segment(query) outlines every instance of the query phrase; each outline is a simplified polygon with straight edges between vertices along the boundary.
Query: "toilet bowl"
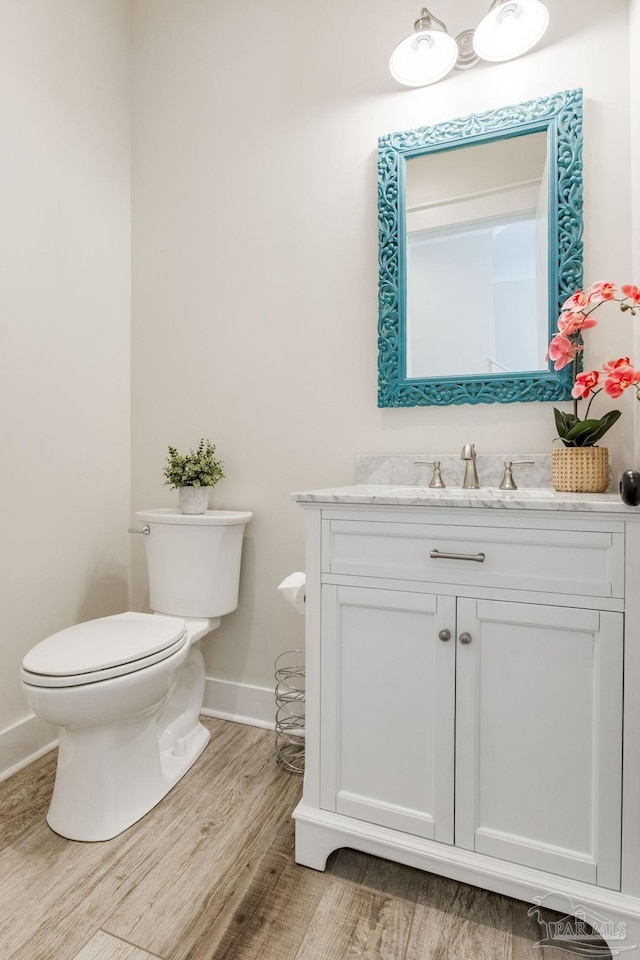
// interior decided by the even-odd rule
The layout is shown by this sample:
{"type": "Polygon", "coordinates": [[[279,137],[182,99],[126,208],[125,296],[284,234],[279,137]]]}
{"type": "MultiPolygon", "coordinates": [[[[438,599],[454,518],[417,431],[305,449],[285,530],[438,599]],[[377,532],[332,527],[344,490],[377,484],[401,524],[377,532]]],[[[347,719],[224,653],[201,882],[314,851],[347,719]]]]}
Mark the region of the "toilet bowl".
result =
{"type": "Polygon", "coordinates": [[[205,671],[199,640],[218,626],[221,616],[237,607],[242,540],[245,525],[251,517],[251,512],[209,511],[196,517],[169,510],[150,510],[136,514],[149,532],[146,538],[152,614],[129,612],[72,626],[42,641],[23,658],[20,683],[32,712],[60,729],[58,767],[47,822],[56,833],[73,840],[96,841],[112,839],[151,810],[189,769],[207,745],[210,735],[199,719],[205,690],[205,671]]]}

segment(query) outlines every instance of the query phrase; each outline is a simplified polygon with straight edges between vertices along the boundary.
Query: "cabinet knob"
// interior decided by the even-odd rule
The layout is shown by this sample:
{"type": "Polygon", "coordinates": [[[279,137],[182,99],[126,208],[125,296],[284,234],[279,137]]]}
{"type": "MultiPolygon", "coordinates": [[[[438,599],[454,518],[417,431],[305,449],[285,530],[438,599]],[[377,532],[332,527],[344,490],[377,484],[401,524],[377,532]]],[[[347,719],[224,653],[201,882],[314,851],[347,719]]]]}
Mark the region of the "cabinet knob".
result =
{"type": "Polygon", "coordinates": [[[452,635],[450,630],[446,629],[442,629],[439,633],[439,639],[444,642],[450,641],[452,635]]]}
{"type": "Polygon", "coordinates": [[[472,639],[471,633],[464,632],[459,635],[459,640],[461,644],[467,644],[471,643],[472,639]]]}

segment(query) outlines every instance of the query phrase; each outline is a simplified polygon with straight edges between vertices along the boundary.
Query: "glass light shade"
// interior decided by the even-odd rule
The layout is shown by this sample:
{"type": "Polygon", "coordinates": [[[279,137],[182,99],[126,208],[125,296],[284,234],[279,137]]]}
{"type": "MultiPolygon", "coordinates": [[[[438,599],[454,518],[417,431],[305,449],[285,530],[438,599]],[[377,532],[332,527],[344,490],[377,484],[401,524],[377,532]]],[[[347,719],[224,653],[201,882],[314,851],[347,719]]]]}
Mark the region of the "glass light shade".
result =
{"type": "Polygon", "coordinates": [[[475,31],[473,41],[475,52],[481,59],[496,62],[509,60],[519,56],[537,44],[546,31],[549,20],[548,10],[541,0],[506,0],[492,6],[475,31]]]}
{"type": "Polygon", "coordinates": [[[406,38],[397,45],[391,56],[389,65],[392,76],[403,85],[416,87],[435,83],[444,77],[454,68],[458,55],[457,43],[449,34],[439,30],[424,30],[417,32],[406,38]]]}

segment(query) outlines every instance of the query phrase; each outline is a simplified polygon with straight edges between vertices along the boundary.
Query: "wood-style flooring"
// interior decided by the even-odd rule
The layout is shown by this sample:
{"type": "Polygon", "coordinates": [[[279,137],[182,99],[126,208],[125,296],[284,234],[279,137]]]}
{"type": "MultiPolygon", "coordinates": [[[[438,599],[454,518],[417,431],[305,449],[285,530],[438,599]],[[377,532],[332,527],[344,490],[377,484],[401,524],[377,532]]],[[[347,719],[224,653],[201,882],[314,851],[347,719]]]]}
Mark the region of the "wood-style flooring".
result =
{"type": "Polygon", "coordinates": [[[334,853],[324,874],[294,864],[291,813],[301,792],[301,778],[285,773],[275,764],[272,732],[217,720],[205,720],[213,739],[191,771],[152,812],[112,842],[87,844],[63,840],[47,827],[45,817],[55,773],[56,753],[51,753],[0,785],[0,960],[331,960],[571,960],[568,952],[534,946],[542,935],[526,904],[349,850],[334,853]]]}

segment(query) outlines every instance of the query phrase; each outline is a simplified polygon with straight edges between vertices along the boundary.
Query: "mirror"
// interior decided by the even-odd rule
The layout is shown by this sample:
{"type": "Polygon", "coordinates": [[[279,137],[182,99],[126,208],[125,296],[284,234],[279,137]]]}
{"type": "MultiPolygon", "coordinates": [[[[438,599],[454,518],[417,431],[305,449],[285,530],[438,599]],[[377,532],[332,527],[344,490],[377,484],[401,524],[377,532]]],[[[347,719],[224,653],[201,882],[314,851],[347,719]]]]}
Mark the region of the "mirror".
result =
{"type": "Polygon", "coordinates": [[[387,135],[379,140],[379,406],[387,406],[569,399],[571,384],[568,370],[554,372],[545,358],[561,304],[582,282],[582,188],[581,91],[572,91],[427,128],[387,135]]]}
{"type": "Polygon", "coordinates": [[[408,379],[546,370],[547,335],[548,187],[547,164],[547,133],[543,132],[473,146],[458,151],[430,153],[408,159],[406,166],[405,238],[406,248],[406,370],[408,379]],[[461,339],[458,323],[442,323],[442,318],[464,315],[470,320],[468,305],[452,301],[452,291],[473,290],[473,318],[461,339]]]}

